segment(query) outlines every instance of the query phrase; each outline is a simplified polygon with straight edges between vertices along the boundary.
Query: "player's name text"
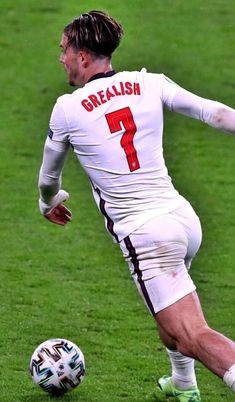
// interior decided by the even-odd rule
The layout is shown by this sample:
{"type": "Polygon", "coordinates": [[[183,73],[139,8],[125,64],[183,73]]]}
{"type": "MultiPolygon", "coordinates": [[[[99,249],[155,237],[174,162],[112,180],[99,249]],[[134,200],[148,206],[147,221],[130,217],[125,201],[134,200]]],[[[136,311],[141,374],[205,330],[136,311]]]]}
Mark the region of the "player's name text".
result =
{"type": "Polygon", "coordinates": [[[139,83],[134,82],[130,82],[126,81],[128,82],[121,82],[117,84],[107,88],[104,90],[97,91],[95,94],[91,94],[85,99],[83,99],[81,103],[84,108],[89,112],[93,111],[94,109],[111,100],[113,97],[127,95],[141,95],[140,87],[139,83]]]}

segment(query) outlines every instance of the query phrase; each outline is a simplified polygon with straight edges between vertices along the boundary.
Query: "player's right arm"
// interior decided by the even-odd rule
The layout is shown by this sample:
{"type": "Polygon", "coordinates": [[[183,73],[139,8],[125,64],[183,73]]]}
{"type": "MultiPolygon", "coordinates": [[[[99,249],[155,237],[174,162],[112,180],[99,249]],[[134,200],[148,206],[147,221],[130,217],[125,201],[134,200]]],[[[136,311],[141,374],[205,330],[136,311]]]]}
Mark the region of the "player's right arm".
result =
{"type": "Polygon", "coordinates": [[[52,222],[60,225],[64,225],[70,221],[72,214],[62,203],[69,198],[69,194],[65,191],[61,189],[61,180],[63,167],[65,162],[67,153],[69,148],[69,144],[67,135],[68,129],[62,107],[57,103],[53,110],[50,123],[49,135],[45,142],[43,154],[43,158],[39,174],[39,179],[38,184],[40,196],[39,201],[39,209],[43,216],[52,222]]]}

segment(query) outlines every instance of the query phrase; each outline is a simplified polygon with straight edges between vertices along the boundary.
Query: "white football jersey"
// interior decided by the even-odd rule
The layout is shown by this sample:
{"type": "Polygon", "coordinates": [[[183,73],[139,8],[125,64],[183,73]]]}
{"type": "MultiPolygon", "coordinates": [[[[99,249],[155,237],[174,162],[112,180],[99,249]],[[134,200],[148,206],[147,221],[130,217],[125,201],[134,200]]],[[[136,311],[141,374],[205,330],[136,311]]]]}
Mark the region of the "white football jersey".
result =
{"type": "Polygon", "coordinates": [[[94,197],[99,208],[105,218],[107,228],[116,240],[120,241],[149,219],[176,209],[182,202],[182,198],[173,186],[164,162],[162,141],[163,129],[163,106],[171,108],[171,103],[178,86],[162,74],[155,74],[147,73],[144,68],[141,72],[120,72],[105,77],[94,79],[81,88],[70,94],[63,95],[58,99],[51,115],[48,145],[56,151],[59,142],[71,144],[77,157],[91,180],[94,197]]]}

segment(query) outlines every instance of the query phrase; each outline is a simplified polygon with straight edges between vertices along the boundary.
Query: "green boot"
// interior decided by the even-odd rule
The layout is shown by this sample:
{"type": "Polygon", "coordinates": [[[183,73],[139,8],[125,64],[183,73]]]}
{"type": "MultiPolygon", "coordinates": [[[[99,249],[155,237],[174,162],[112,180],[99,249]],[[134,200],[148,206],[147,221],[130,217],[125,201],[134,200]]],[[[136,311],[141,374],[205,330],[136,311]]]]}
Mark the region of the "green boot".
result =
{"type": "Polygon", "coordinates": [[[192,387],[186,390],[181,390],[177,388],[173,385],[172,378],[168,376],[162,376],[158,381],[158,387],[162,393],[166,396],[172,396],[176,397],[179,402],[201,402],[200,394],[199,389],[195,386],[192,387]]]}

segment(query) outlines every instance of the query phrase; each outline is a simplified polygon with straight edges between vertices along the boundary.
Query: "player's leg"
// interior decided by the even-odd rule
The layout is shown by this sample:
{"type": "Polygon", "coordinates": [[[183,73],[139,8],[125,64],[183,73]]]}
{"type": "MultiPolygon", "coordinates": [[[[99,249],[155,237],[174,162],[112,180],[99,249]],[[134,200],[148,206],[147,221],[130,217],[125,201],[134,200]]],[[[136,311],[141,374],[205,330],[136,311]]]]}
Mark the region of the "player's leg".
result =
{"type": "Polygon", "coordinates": [[[184,355],[177,350],[177,346],[175,340],[168,335],[158,323],[158,329],[160,337],[162,341],[165,346],[171,363],[172,369],[171,377],[173,385],[177,388],[184,390],[190,389],[193,387],[197,387],[197,382],[195,372],[195,361],[194,359],[184,355]]]}
{"type": "MultiPolygon", "coordinates": [[[[187,252],[188,242],[183,229],[174,219],[171,215],[157,218],[143,226],[140,230],[124,240],[121,246],[124,255],[129,263],[132,274],[137,286],[149,309],[153,315],[160,309],[164,308],[186,294],[195,289],[194,285],[189,277],[185,268],[185,264],[184,259],[187,252]],[[174,284],[181,281],[182,285],[180,289],[174,284]]],[[[167,385],[166,395],[170,395],[175,396],[177,390],[171,386],[176,386],[182,390],[189,390],[189,392],[180,393],[184,399],[177,399],[184,401],[200,401],[199,391],[196,386],[196,380],[194,368],[194,360],[181,354],[175,350],[176,345],[173,339],[169,337],[163,329],[160,329],[160,335],[166,347],[173,350],[168,350],[168,354],[172,365],[172,376],[175,381],[169,388],[169,381],[167,385]]],[[[194,245],[194,254],[197,250],[201,240],[201,232],[200,225],[196,216],[196,223],[198,227],[197,234],[198,232],[197,240],[194,245]]],[[[165,376],[163,381],[166,383],[165,376]]]]}
{"type": "MultiPolygon", "coordinates": [[[[193,249],[196,243],[200,244],[200,223],[192,217],[192,213],[188,210],[185,216],[181,209],[178,215],[174,214],[158,218],[145,225],[122,242],[121,246],[124,256],[128,262],[135,282],[150,311],[157,319],[162,331],[175,341],[180,352],[199,359],[214,372],[224,377],[225,383],[233,388],[235,366],[233,366],[233,357],[229,361],[228,350],[233,350],[233,342],[207,327],[199,303],[195,303],[196,296],[193,292],[195,287],[187,273],[185,262],[190,254],[193,255],[193,249]],[[178,321],[176,313],[168,315],[168,311],[172,312],[170,307],[174,308],[186,300],[186,306],[193,296],[194,300],[193,306],[198,308],[197,320],[184,327],[180,310],[177,308],[180,319],[180,330],[173,326],[174,330],[168,327],[169,319],[172,325],[178,321]],[[215,337],[217,345],[226,344],[226,356],[220,358],[220,373],[215,361],[215,354],[221,352],[215,346],[211,347],[208,343],[213,343],[215,337]],[[210,338],[206,342],[202,342],[200,347],[200,338],[195,344],[189,341],[195,338],[194,334],[205,335],[205,339],[210,338]],[[183,347],[184,341],[188,337],[187,349],[183,347]],[[189,237],[194,238],[190,245],[189,237]],[[195,235],[191,234],[192,227],[195,235]],[[189,345],[191,349],[188,354],[189,345]]],[[[193,311],[187,311],[191,318],[193,311]]]]}
{"type": "MultiPolygon", "coordinates": [[[[166,376],[160,378],[159,386],[162,387],[165,382],[170,383],[178,389],[182,390],[186,390],[194,388],[197,388],[197,383],[195,371],[195,359],[184,355],[177,350],[177,346],[175,340],[167,334],[161,326],[157,322],[158,328],[159,336],[166,348],[166,350],[170,360],[172,369],[170,377],[166,376]],[[160,383],[163,381],[163,384],[160,383]]],[[[192,260],[198,250],[200,242],[201,236],[199,227],[199,232],[197,238],[198,239],[196,243],[188,244],[188,252],[184,260],[186,268],[189,270],[192,262],[192,260]]],[[[200,399],[200,395],[198,390],[197,395],[199,401],[200,399]]]]}
{"type": "Polygon", "coordinates": [[[235,373],[233,367],[235,364],[235,346],[234,342],[223,335],[208,327],[204,317],[198,297],[196,292],[192,292],[168,307],[157,313],[155,317],[161,328],[165,331],[167,335],[175,340],[178,351],[187,356],[191,357],[200,361],[214,373],[225,380],[225,381],[235,392],[235,373]]]}
{"type": "MultiPolygon", "coordinates": [[[[213,372],[222,378],[235,362],[235,346],[234,342],[219,333],[208,327],[201,306],[197,293],[194,291],[179,300],[156,314],[155,317],[160,327],[162,337],[167,336],[175,340],[177,350],[183,354],[192,358],[199,360],[213,372]],[[174,332],[168,330],[174,326],[174,332]],[[177,337],[181,339],[181,346],[179,343],[177,337]],[[165,316],[165,321],[161,319],[165,316]],[[184,340],[188,337],[188,342],[184,340]],[[190,347],[190,353],[187,351],[190,347]]],[[[195,255],[199,247],[200,241],[200,234],[197,219],[195,219],[194,212],[189,204],[172,214],[183,227],[187,237],[187,251],[184,257],[184,265],[189,270],[192,259],[195,255]]],[[[183,282],[180,284],[187,287],[186,277],[185,277],[185,286],[183,282]]]]}

